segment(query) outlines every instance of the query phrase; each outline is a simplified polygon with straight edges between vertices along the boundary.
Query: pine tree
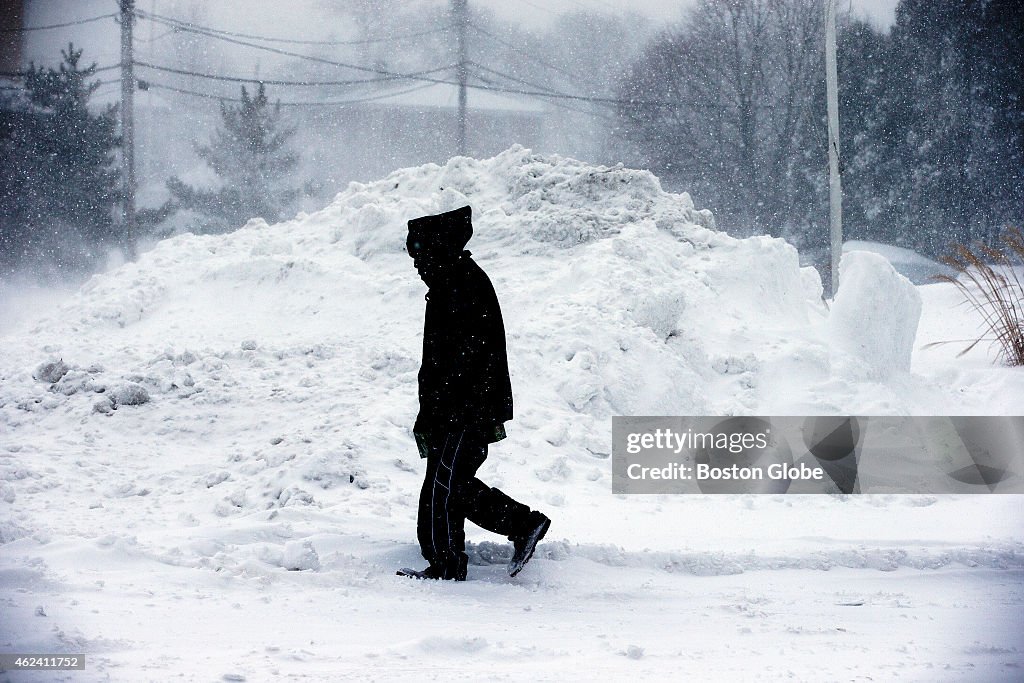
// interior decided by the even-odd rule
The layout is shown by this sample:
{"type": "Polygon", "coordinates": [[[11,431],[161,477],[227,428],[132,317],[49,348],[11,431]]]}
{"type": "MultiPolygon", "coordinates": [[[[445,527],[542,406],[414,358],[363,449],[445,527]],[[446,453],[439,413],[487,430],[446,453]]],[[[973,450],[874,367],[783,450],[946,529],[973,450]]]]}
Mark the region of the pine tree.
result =
{"type": "MultiPolygon", "coordinates": [[[[841,24],[838,39],[840,141],[843,169],[843,209],[844,237],[852,240],[863,239],[898,245],[905,240],[898,232],[902,224],[898,210],[901,201],[900,192],[906,173],[906,161],[900,155],[904,150],[900,142],[911,117],[899,88],[889,36],[875,29],[867,22],[854,20],[841,24]]],[[[821,88],[820,101],[816,106],[816,111],[825,112],[824,88],[821,88]]],[[[822,113],[820,126],[823,131],[827,124],[822,113]]],[[[826,153],[823,146],[817,157],[822,159],[826,153]]]]}
{"type": "Polygon", "coordinates": [[[893,32],[894,61],[901,67],[893,73],[903,100],[899,105],[913,113],[907,119],[902,147],[893,148],[907,162],[902,217],[921,249],[937,254],[945,252],[949,244],[985,240],[992,245],[999,230],[1024,220],[1024,192],[1021,181],[1021,169],[1024,164],[1024,103],[1020,80],[1023,35],[1018,3],[1004,0],[960,0],[938,3],[921,0],[902,0],[898,7],[893,32]]]}
{"type": "Polygon", "coordinates": [[[1019,0],[988,0],[980,16],[976,17],[977,65],[977,94],[982,105],[972,138],[979,146],[983,170],[977,183],[976,192],[981,204],[981,218],[986,228],[982,237],[991,247],[999,244],[998,234],[1006,234],[1007,227],[1024,227],[1024,78],[1024,25],[1019,0]]]}
{"type": "Polygon", "coordinates": [[[89,99],[100,84],[92,80],[96,64],[80,69],[82,50],[75,50],[72,43],[62,54],[63,61],[57,69],[32,66],[24,76],[24,93],[7,99],[0,110],[0,163],[5,168],[0,181],[0,259],[6,268],[36,260],[62,268],[91,268],[104,247],[116,241],[115,205],[120,199],[114,150],[120,144],[116,133],[116,107],[112,104],[96,115],[89,111],[89,99]]]}
{"type": "Polygon", "coordinates": [[[189,186],[175,176],[167,182],[173,208],[195,211],[201,217],[198,232],[219,232],[236,229],[252,218],[261,217],[270,222],[280,221],[292,208],[300,192],[289,184],[291,173],[298,164],[298,156],[287,146],[296,129],[282,125],[280,103],[270,107],[264,86],[260,84],[254,96],[250,96],[245,87],[241,87],[241,102],[236,106],[221,104],[221,124],[208,145],[199,146],[196,150],[223,182],[219,189],[209,190],[189,186]]]}

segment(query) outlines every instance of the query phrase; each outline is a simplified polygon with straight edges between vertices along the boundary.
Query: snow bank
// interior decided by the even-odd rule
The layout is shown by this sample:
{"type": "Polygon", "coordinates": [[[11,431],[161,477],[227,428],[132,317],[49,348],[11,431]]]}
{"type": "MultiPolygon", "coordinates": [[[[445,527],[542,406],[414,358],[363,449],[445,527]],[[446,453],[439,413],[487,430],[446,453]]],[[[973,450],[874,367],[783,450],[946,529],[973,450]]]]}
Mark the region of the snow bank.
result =
{"type": "Polygon", "coordinates": [[[840,286],[834,301],[828,322],[832,361],[838,367],[856,377],[873,380],[884,379],[896,373],[909,371],[912,350],[921,313],[921,296],[909,280],[895,271],[887,259],[878,254],[864,251],[844,252],[840,265],[840,286]]]}
{"type": "MultiPolygon", "coordinates": [[[[644,666],[660,679],[684,662],[737,679],[737,618],[765,619],[739,631],[751,651],[773,651],[803,632],[844,638],[813,656],[817,678],[851,677],[841,652],[881,651],[873,602],[905,604],[901,593],[916,584],[922,605],[941,595],[958,619],[967,604],[989,622],[1016,624],[1019,607],[1008,592],[983,587],[1022,567],[1020,502],[1013,496],[613,496],[610,492],[610,416],[617,414],[996,414],[1019,405],[987,375],[946,374],[936,382],[906,373],[919,304],[905,280],[870,255],[848,254],[831,316],[821,301],[821,281],[781,239],[736,239],[715,231],[712,217],[644,171],[599,167],[515,147],[493,158],[403,169],[373,183],[352,183],[324,210],[272,226],[257,218],[229,235],[173,237],[119,269],[95,277],[63,306],[0,342],[0,586],[9,598],[0,639],[53,651],[88,651],[95,671],[152,671],[152,652],[166,652],[169,671],[206,680],[337,679],[347,665],[357,677],[371,661],[402,668],[409,657],[475,661],[469,675],[486,678],[515,658],[539,667],[519,677],[544,678],[587,660],[623,679],[644,666]],[[468,246],[494,283],[505,314],[516,416],[480,471],[481,479],[550,514],[555,522],[527,571],[511,580],[505,571],[510,546],[469,524],[472,581],[456,586],[402,582],[392,571],[421,562],[413,539],[422,468],[412,437],[425,291],[403,249],[407,219],[470,203],[476,234],[468,246]],[[679,651],[678,632],[692,633],[692,615],[712,624],[705,644],[679,651]],[[605,632],[610,614],[627,615],[629,640],[605,632]],[[436,623],[444,609],[468,616],[464,632],[436,623]],[[538,617],[556,626],[537,640],[538,617]],[[865,605],[859,624],[848,606],[865,605]],[[395,623],[411,625],[396,641],[395,623]]],[[[937,662],[964,631],[931,619],[935,609],[907,622],[900,639],[883,630],[888,661],[905,665],[904,641],[930,643],[937,662]]],[[[930,654],[910,674],[932,675],[930,654]]],[[[814,678],[801,668],[787,677],[814,678]]]]}
{"type": "MultiPolygon", "coordinates": [[[[16,500],[5,535],[46,533],[104,535],[113,520],[146,518],[146,543],[177,548],[184,563],[201,549],[169,540],[171,532],[205,524],[217,529],[250,515],[325,514],[324,520],[389,520],[408,537],[422,470],[412,438],[425,290],[403,249],[408,218],[471,204],[476,232],[468,247],[494,283],[505,316],[516,416],[484,467],[484,480],[557,515],[565,538],[583,536],[599,517],[602,532],[628,539],[659,502],[608,506],[611,415],[946,413],[944,385],[919,383],[905,373],[919,302],[887,265],[864,255],[847,255],[841,292],[829,317],[816,271],[800,267],[796,251],[784,241],[763,236],[740,240],[716,231],[710,213],[696,209],[688,195],[667,193],[649,172],[596,166],[515,147],[491,159],[454,158],[446,164],[403,169],[372,183],[351,183],[326,209],[272,226],[259,218],[226,235],[180,235],[162,242],[134,262],[93,278],[65,305],[35,322],[28,334],[3,337],[0,391],[0,500],[16,500]],[[57,487],[80,505],[58,505],[48,492],[57,487]]],[[[312,569],[316,558],[298,546],[273,548],[254,560],[275,568],[312,569]]],[[[771,515],[751,515],[729,533],[762,538],[775,532],[771,515]]],[[[682,497],[669,503],[693,518],[705,509],[682,497]]],[[[988,402],[972,412],[993,413],[988,402]]]]}
{"type": "MultiPolygon", "coordinates": [[[[186,350],[236,366],[234,360],[292,353],[294,347],[344,346],[347,357],[392,353],[405,373],[416,362],[422,287],[403,252],[406,220],[471,203],[476,233],[469,247],[494,281],[504,308],[522,405],[542,398],[534,393],[550,389],[549,399],[586,416],[603,419],[615,413],[664,414],[744,410],[752,401],[713,400],[705,389],[729,360],[728,345],[715,337],[759,336],[749,325],[786,327],[807,322],[807,307],[816,305],[815,279],[800,271],[796,251],[783,241],[762,237],[738,240],[714,231],[711,213],[696,209],[688,195],[663,192],[656,177],[645,171],[600,167],[515,147],[489,160],[456,157],[447,164],[404,169],[374,183],[352,183],[325,210],[272,226],[256,218],[234,233],[217,236],[182,235],[162,242],[138,260],[111,273],[96,276],[57,315],[36,325],[33,333],[51,338],[75,336],[94,349],[112,341],[121,376],[177,397],[186,378],[175,375],[170,358],[186,350]],[[125,367],[125,350],[163,358],[125,367]]],[[[212,390],[209,381],[227,374],[216,366],[187,368],[196,393],[212,390]]]]}

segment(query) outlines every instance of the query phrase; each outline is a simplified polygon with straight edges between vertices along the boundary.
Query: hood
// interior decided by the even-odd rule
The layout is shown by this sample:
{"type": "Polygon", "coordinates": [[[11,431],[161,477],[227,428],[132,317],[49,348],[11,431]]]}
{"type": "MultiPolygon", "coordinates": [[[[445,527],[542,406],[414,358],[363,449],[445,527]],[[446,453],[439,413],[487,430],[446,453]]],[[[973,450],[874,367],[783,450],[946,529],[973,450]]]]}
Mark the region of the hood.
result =
{"type": "Polygon", "coordinates": [[[414,258],[420,255],[427,255],[435,257],[453,257],[461,253],[472,235],[471,207],[467,205],[455,210],[439,214],[425,216],[408,221],[407,252],[414,258]]]}

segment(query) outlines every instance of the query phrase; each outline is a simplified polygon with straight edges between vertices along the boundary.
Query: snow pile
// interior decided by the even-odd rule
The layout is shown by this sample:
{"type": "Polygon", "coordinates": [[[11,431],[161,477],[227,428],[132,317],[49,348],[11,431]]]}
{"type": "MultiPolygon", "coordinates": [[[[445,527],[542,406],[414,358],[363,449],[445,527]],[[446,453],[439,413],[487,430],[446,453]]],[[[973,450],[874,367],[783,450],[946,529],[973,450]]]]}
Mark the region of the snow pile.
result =
{"type": "Polygon", "coordinates": [[[912,351],[922,306],[920,294],[907,278],[899,274],[883,256],[865,251],[851,251],[843,254],[840,266],[840,284],[828,322],[833,364],[849,367],[852,375],[872,380],[884,379],[895,373],[909,371],[912,351]]]}
{"type": "MultiPolygon", "coordinates": [[[[0,640],[34,643],[34,651],[88,651],[94,670],[147,671],[158,648],[196,678],[335,680],[350,667],[401,666],[406,656],[436,653],[438,666],[465,652],[478,662],[468,673],[485,677],[518,658],[546,676],[585,660],[625,678],[641,664],[662,678],[697,651],[701,668],[735,674],[736,618],[759,620],[740,635],[764,652],[796,633],[838,633],[828,652],[880,652],[902,667],[907,654],[871,640],[873,615],[849,624],[845,605],[866,605],[901,591],[981,608],[1004,599],[995,619],[1015,623],[1020,609],[972,577],[1021,569],[1020,504],[1011,496],[611,496],[610,417],[616,414],[999,414],[1024,401],[1024,381],[966,372],[935,355],[929,361],[940,381],[906,372],[919,304],[903,280],[871,258],[849,257],[831,317],[821,299],[821,280],[784,241],[763,237],[738,240],[714,230],[712,217],[644,171],[598,167],[515,147],[493,158],[403,169],[373,183],[353,183],[323,210],[272,226],[257,218],[230,235],[173,237],[118,270],[94,277],[74,298],[23,333],[0,337],[0,587],[9,597],[0,640]],[[479,476],[556,520],[526,573],[507,577],[508,544],[469,525],[472,582],[460,586],[395,583],[394,568],[419,565],[414,523],[423,468],[412,439],[425,291],[403,249],[407,219],[468,204],[474,207],[473,256],[491,277],[504,310],[516,413],[506,440],[493,445],[479,476]],[[703,647],[683,653],[675,636],[692,625],[672,620],[695,614],[712,625],[703,647]],[[609,614],[626,615],[630,641],[605,632],[609,614]],[[540,640],[526,624],[540,616],[557,627],[540,640]],[[245,629],[231,628],[235,607],[250,615],[245,629]],[[395,623],[410,623],[408,641],[396,644],[395,623]],[[446,610],[463,618],[439,628],[436,615],[446,610]],[[550,633],[570,633],[573,639],[548,644],[550,633]],[[932,572],[911,585],[906,572],[932,572]],[[819,589],[807,576],[826,570],[819,589]],[[167,624],[183,637],[167,642],[167,624]]],[[[944,605],[907,624],[903,635],[931,644],[911,672],[921,673],[950,648],[958,629],[920,630],[944,605]]],[[[929,334],[948,335],[947,317],[928,316],[929,334]]],[[[852,676],[843,657],[828,678],[852,676]]],[[[996,633],[984,641],[1004,647],[1008,640],[996,633]]]]}
{"type": "Polygon", "coordinates": [[[782,240],[760,237],[739,240],[715,231],[709,212],[697,210],[687,195],[663,192],[656,177],[645,171],[600,167],[515,147],[491,159],[454,158],[446,164],[403,169],[373,183],[352,183],[324,210],[273,226],[257,218],[230,235],[182,235],[162,242],[135,262],[91,279],[75,298],[25,335],[6,338],[0,415],[25,476],[45,487],[56,478],[26,454],[77,450],[90,474],[82,481],[93,504],[106,505],[109,491],[161,491],[147,470],[120,469],[110,482],[94,459],[127,450],[141,463],[151,456],[188,474],[174,485],[180,510],[190,505],[221,518],[267,509],[340,505],[364,514],[411,514],[406,493],[416,489],[419,469],[410,431],[415,413],[424,288],[403,249],[408,218],[473,205],[475,234],[469,246],[494,283],[505,314],[516,414],[494,476],[529,471],[526,494],[555,507],[572,507],[574,500],[607,493],[611,415],[943,413],[949,400],[939,389],[907,379],[865,387],[863,379],[883,380],[907,370],[919,303],[910,287],[879,258],[848,254],[839,298],[829,319],[815,270],[799,267],[797,252],[782,240]],[[46,424],[60,423],[61,445],[55,450],[46,424]]]}
{"type": "MultiPolygon", "coordinates": [[[[714,367],[739,365],[715,336],[750,323],[784,326],[807,323],[807,307],[816,305],[816,274],[798,269],[796,252],[783,241],[764,238],[737,240],[713,230],[710,212],[696,210],[688,196],[665,193],[648,171],[598,167],[514,148],[490,160],[456,158],[443,167],[433,165],[401,170],[374,184],[352,183],[326,210],[272,227],[257,219],[235,233],[219,236],[184,235],[165,241],[135,263],[93,278],[71,304],[33,330],[38,335],[57,338],[72,335],[95,346],[108,337],[123,345],[115,356],[123,366],[125,350],[159,354],[166,360],[126,369],[122,377],[167,394],[188,386],[204,387],[204,377],[190,366],[191,378],[173,377],[174,356],[188,352],[225,361],[285,355],[344,342],[346,355],[389,353],[405,372],[418,357],[414,339],[421,319],[420,284],[402,251],[407,219],[468,204],[475,206],[475,236],[469,246],[495,282],[504,307],[521,391],[531,391],[539,378],[559,378],[553,389],[571,410],[602,419],[614,413],[677,413],[746,410],[752,401],[718,403],[701,388],[721,374],[714,367]]],[[[225,374],[215,365],[208,376],[225,374]]]]}
{"type": "MultiPolygon", "coordinates": [[[[324,210],[273,226],[257,218],[230,235],[178,235],[115,271],[96,276],[54,316],[39,320],[28,334],[5,338],[0,421],[10,435],[3,443],[21,468],[13,491],[43,490],[71,476],[95,510],[143,495],[177,497],[163,514],[191,521],[198,510],[219,519],[269,509],[341,506],[352,514],[413,516],[408,494],[418,489],[419,465],[411,438],[425,290],[403,249],[408,218],[472,204],[475,233],[469,247],[495,284],[505,315],[516,415],[492,468],[494,482],[528,473],[522,495],[557,508],[607,494],[611,415],[944,413],[946,396],[933,386],[918,390],[912,379],[865,388],[863,377],[882,379],[907,366],[913,336],[912,291],[883,263],[853,256],[831,319],[821,301],[821,282],[813,269],[799,267],[797,252],[782,240],[760,237],[739,240],[715,231],[710,214],[696,209],[687,194],[664,193],[655,177],[646,171],[600,167],[515,147],[491,159],[453,158],[448,164],[402,169],[374,183],[352,183],[324,210]],[[79,458],[48,469],[38,456],[68,451],[79,458]],[[149,458],[175,470],[173,485],[144,466],[149,458]],[[108,470],[123,452],[138,466],[108,470]]],[[[67,523],[87,533],[103,516],[69,519],[59,508],[35,515],[28,506],[17,520],[26,529],[67,523]]]]}

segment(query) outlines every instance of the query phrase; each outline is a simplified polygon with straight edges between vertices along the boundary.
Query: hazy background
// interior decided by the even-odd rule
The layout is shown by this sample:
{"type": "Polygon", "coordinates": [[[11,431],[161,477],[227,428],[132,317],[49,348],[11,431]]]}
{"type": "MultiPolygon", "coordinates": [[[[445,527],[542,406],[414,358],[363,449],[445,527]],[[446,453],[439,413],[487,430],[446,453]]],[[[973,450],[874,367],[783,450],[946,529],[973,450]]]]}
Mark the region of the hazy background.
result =
{"type": "MultiPolygon", "coordinates": [[[[343,0],[291,0],[287,3],[268,0],[213,0],[192,3],[221,28],[238,31],[287,36],[301,35],[316,39],[344,33],[344,28],[336,24],[335,10],[348,4],[343,0]]],[[[693,0],[631,0],[627,2],[607,0],[470,0],[473,7],[490,11],[502,19],[528,28],[539,29],[550,25],[557,16],[580,11],[618,14],[634,12],[650,19],[653,24],[661,25],[677,21],[684,9],[693,5],[693,0]]],[[[71,39],[80,44],[99,62],[119,60],[119,29],[112,19],[110,22],[30,34],[25,44],[25,60],[47,61],[71,39]]],[[[109,12],[116,8],[115,0],[30,0],[26,4],[26,26],[33,26],[67,22],[109,12]]],[[[892,25],[898,0],[838,0],[839,10],[869,19],[881,29],[892,25]]],[[[159,14],[190,5],[173,0],[138,0],[137,7],[159,14]]],[[[427,0],[413,0],[408,3],[444,7],[449,3],[427,0]]],[[[148,29],[144,26],[139,37],[147,38],[148,29]]]]}
{"type": "MultiPolygon", "coordinates": [[[[468,35],[469,57],[512,72],[510,62],[523,64],[530,81],[565,91],[565,73],[578,71],[583,86],[590,70],[605,69],[591,86],[574,92],[614,98],[615,79],[650,38],[682,17],[693,1],[635,0],[469,0],[471,17],[500,30],[501,44],[472,30],[468,35]],[[574,16],[616,17],[623,22],[608,33],[576,31],[582,22],[559,24],[574,16]],[[575,63],[552,60],[552,43],[564,41],[575,63]],[[549,46],[541,62],[563,69],[557,72],[528,58],[536,43],[549,46]],[[507,46],[522,45],[522,54],[507,46]]],[[[138,0],[137,9],[231,32],[304,40],[345,40],[407,33],[418,26],[417,17],[443,19],[451,4],[434,0],[266,1],[138,0]]],[[[299,174],[316,187],[303,204],[305,209],[315,208],[348,180],[370,180],[403,165],[443,161],[455,152],[450,130],[439,140],[427,140],[421,119],[402,126],[401,136],[390,130],[374,135],[373,122],[390,114],[381,106],[353,113],[339,108],[295,108],[287,113],[299,124],[297,147],[302,151],[299,174]],[[337,152],[348,143],[350,151],[337,152]]],[[[483,99],[482,92],[470,90],[470,110],[480,106],[512,113],[496,130],[491,116],[471,123],[470,155],[492,155],[515,141],[544,152],[562,153],[606,164],[631,161],[605,139],[609,108],[509,94],[483,99]]],[[[215,182],[194,148],[208,138],[218,122],[217,101],[154,89],[136,93],[138,193],[140,207],[156,207],[167,199],[166,179],[173,174],[199,184],[215,182]]],[[[139,20],[136,25],[136,60],[198,71],[254,78],[357,77],[364,75],[219,40],[179,33],[153,21],[139,20]]],[[[83,61],[105,67],[119,63],[119,24],[113,17],[96,23],[24,33],[23,64],[55,65],[70,41],[84,51],[83,61]]],[[[43,26],[85,19],[117,10],[116,0],[28,0],[24,25],[43,26]]],[[[137,78],[216,96],[239,97],[239,85],[136,69],[137,78]]],[[[886,29],[892,23],[897,0],[849,0],[839,3],[840,11],[886,29]]],[[[289,51],[373,66],[374,55],[359,55],[359,47],[259,43],[289,51]]],[[[268,86],[268,97],[285,101],[336,100],[350,95],[343,91],[268,86]]],[[[396,102],[399,106],[455,107],[455,89],[435,90],[396,102]]],[[[92,97],[91,106],[120,101],[119,70],[102,73],[103,84],[92,97]]],[[[398,50],[409,49],[411,41],[396,41],[398,50]]],[[[505,80],[506,87],[534,89],[505,80]]],[[[441,41],[455,42],[453,31],[441,41]]]]}
{"type": "MultiPolygon", "coordinates": [[[[730,233],[781,236],[797,246],[805,263],[823,266],[828,224],[822,0],[633,0],[468,0],[468,130],[465,154],[487,158],[517,143],[541,153],[558,153],[598,164],[650,169],[670,191],[686,191],[730,233]]],[[[255,215],[273,222],[325,206],[349,181],[375,180],[398,168],[445,161],[460,151],[457,142],[456,36],[451,3],[439,0],[251,1],[138,0],[134,43],[137,205],[142,210],[139,248],[176,231],[215,232],[234,229],[255,215]],[[246,136],[224,127],[256,89],[256,80],[266,83],[267,107],[255,106],[275,149],[259,169],[225,138],[246,136]],[[420,78],[383,78],[395,74],[418,74],[420,78]]],[[[839,87],[846,237],[901,245],[938,257],[955,242],[996,241],[1001,230],[1024,219],[1024,99],[1019,78],[1023,48],[1017,0],[839,0],[839,87]]],[[[116,0],[27,0],[21,26],[38,27],[110,16],[85,24],[2,35],[22,37],[20,62],[1,80],[3,164],[15,169],[0,190],[0,254],[6,283],[0,281],[0,298],[10,299],[11,278],[76,282],[92,271],[121,263],[120,198],[62,186],[62,175],[78,174],[75,128],[32,93],[25,76],[30,66],[56,68],[71,41],[82,53],[80,66],[97,65],[87,106],[97,125],[118,136],[120,37],[116,0]],[[33,145],[11,146],[6,131],[29,130],[35,124],[33,145]],[[63,204],[92,208],[90,230],[63,204]],[[66,164],[67,171],[54,172],[50,158],[66,164]]],[[[94,135],[97,152],[113,160],[86,171],[110,174],[119,193],[117,139],[94,135]]]]}

